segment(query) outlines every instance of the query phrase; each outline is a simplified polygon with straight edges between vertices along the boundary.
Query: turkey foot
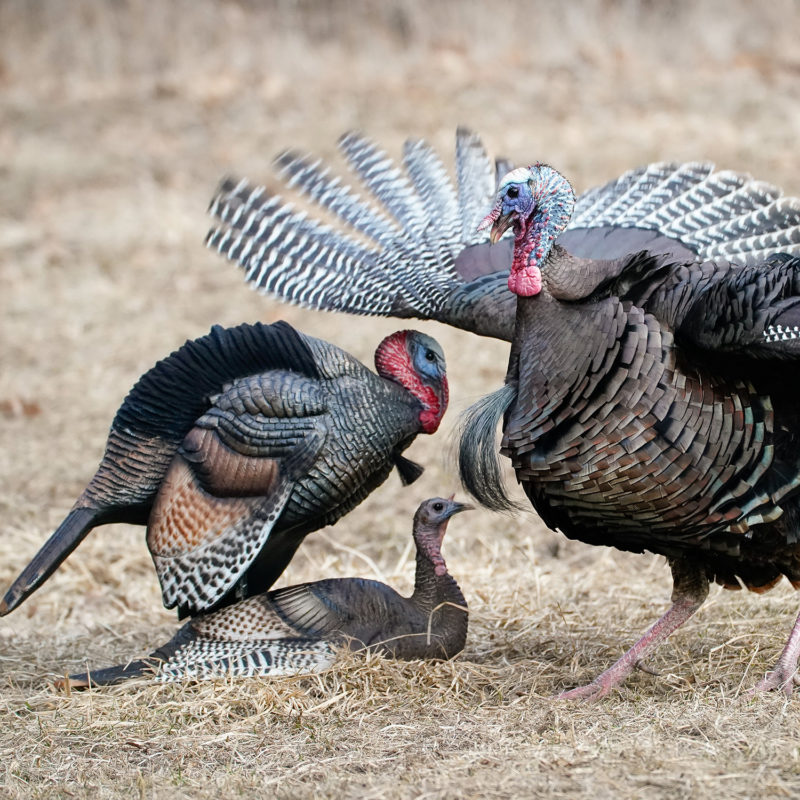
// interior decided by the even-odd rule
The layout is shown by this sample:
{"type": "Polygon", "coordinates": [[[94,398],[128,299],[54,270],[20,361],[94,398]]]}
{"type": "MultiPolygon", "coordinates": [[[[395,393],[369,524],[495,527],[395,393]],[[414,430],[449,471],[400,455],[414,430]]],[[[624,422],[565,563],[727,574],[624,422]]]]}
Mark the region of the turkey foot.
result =
{"type": "Polygon", "coordinates": [[[559,694],[557,699],[595,701],[604,697],[614,688],[622,684],[628,676],[639,663],[698,610],[708,595],[708,580],[703,570],[692,564],[686,559],[675,559],[670,561],[674,583],[671,607],[618,661],[588,684],[559,694]]]}
{"type": "Polygon", "coordinates": [[[782,690],[788,698],[792,697],[794,685],[800,684],[800,679],[796,673],[796,667],[791,670],[786,670],[779,663],[775,669],[771,670],[758,684],[747,692],[746,696],[750,697],[755,696],[756,693],[766,691],[782,690]]]}
{"type": "Polygon", "coordinates": [[[788,698],[792,696],[794,685],[800,683],[800,678],[797,674],[797,665],[800,654],[800,615],[795,623],[788,640],[774,668],[754,687],[748,691],[746,696],[754,696],[757,692],[782,690],[788,698]]]}

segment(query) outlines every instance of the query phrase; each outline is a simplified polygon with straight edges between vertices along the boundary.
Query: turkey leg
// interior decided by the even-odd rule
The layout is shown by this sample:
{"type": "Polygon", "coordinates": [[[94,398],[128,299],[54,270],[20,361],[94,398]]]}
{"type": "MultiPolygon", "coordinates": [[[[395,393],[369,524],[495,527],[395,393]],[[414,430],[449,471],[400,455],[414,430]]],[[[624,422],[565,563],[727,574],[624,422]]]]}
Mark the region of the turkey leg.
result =
{"type": "Polygon", "coordinates": [[[788,640],[775,666],[748,694],[752,696],[757,692],[782,689],[787,697],[791,697],[794,685],[799,682],[797,672],[798,657],[800,656],[800,615],[795,623],[788,640]]]}
{"type": "MultiPolygon", "coordinates": [[[[685,558],[670,559],[670,565],[674,582],[671,607],[619,660],[589,684],[561,693],[558,699],[594,701],[606,696],[613,688],[620,685],[638,664],[697,611],[708,596],[708,579],[703,569],[685,558]]],[[[794,651],[794,663],[796,663],[800,644],[800,633],[796,625],[797,640],[794,651]]]]}

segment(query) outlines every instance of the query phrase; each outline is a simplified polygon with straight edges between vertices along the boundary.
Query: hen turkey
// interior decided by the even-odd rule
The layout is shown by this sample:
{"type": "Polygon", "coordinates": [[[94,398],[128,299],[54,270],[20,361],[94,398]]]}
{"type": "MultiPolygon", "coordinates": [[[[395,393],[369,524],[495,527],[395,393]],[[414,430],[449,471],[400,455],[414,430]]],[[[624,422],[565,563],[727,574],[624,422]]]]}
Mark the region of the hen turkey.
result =
{"type": "Polygon", "coordinates": [[[466,601],[455,579],[449,574],[440,549],[450,517],[471,507],[451,499],[431,498],[420,505],[414,517],[413,536],[416,547],[415,589],[410,597],[404,597],[382,582],[357,578],[331,579],[292,586],[254,596],[222,609],[195,617],[184,625],[172,639],[145,659],[68,678],[64,683],[74,688],[115,684],[133,678],[154,676],[162,682],[235,676],[268,676],[297,674],[325,669],[335,661],[337,648],[366,649],[402,659],[450,659],[462,650],[465,644],[468,620],[466,601]]]}
{"type": "Polygon", "coordinates": [[[9,589],[0,605],[0,615],[8,613],[39,587],[94,527],[115,521],[147,525],[147,544],[156,567],[166,608],[178,606],[181,616],[225,605],[268,589],[286,567],[305,535],[339,519],[382,483],[396,466],[406,484],[417,478],[423,469],[401,455],[419,433],[434,433],[447,407],[448,393],[444,356],[437,342],[417,331],[401,331],[386,337],[374,353],[378,376],[335,345],[301,334],[284,322],[212,329],[208,335],[186,343],[143,375],[130,392],[113,421],[101,465],[63,522],[9,589]]]}

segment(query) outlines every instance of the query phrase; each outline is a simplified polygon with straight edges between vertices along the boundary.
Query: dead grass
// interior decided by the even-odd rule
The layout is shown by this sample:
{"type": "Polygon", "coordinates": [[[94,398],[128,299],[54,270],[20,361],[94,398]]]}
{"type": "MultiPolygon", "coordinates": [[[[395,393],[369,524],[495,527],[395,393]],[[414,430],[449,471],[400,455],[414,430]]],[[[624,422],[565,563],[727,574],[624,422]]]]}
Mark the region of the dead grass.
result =
{"type": "MultiPolygon", "coordinates": [[[[244,290],[235,271],[201,248],[205,206],[220,175],[232,171],[267,179],[269,158],[288,144],[330,155],[339,132],[358,126],[397,152],[403,137],[423,134],[448,153],[456,123],[475,126],[491,147],[521,161],[543,157],[569,173],[580,189],[649,160],[710,158],[800,192],[800,88],[795,37],[798,3],[587,1],[578,4],[393,0],[389,3],[192,2],[56,3],[0,3],[0,274],[2,365],[0,376],[0,584],[9,582],[62,517],[96,466],[113,412],[136,377],[169,349],[219,323],[285,318],[305,331],[334,340],[364,359],[397,322],[337,318],[280,306],[244,290]]],[[[614,659],[666,607],[670,579],[662,560],[583,546],[544,530],[530,514],[513,520],[478,512],[453,521],[446,555],[472,606],[467,650],[451,664],[423,664],[352,658],[319,677],[167,687],[136,685],[68,696],[53,693],[48,677],[141,655],[175,629],[172,614],[163,611],[141,530],[119,525],[96,531],[38,594],[0,625],[0,795],[11,797],[507,797],[794,797],[800,790],[798,704],[773,695],[749,701],[740,696],[775,660],[797,610],[796,596],[785,585],[761,598],[714,591],[706,607],[652,659],[659,677],[639,672],[619,694],[595,707],[564,706],[549,699],[557,690],[585,682],[614,659]]],[[[450,363],[453,404],[444,433],[414,444],[412,455],[429,467],[412,491],[391,481],[337,527],[307,540],[284,579],[288,582],[345,574],[375,575],[408,590],[410,518],[420,499],[457,488],[443,453],[457,412],[503,378],[506,347],[431,324],[420,326],[440,338],[450,363]]]]}

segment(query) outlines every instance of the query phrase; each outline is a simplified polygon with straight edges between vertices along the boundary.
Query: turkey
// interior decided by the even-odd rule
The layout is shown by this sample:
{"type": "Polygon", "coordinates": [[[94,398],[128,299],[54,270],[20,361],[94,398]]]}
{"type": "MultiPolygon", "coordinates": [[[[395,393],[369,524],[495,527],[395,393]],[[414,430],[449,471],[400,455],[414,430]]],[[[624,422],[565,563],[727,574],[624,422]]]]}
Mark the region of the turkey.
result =
{"type": "MultiPolygon", "coordinates": [[[[780,253],[748,266],[724,260],[687,262],[670,253],[636,252],[617,259],[583,259],[568,252],[557,239],[574,213],[574,193],[565,178],[546,164],[513,170],[500,184],[495,205],[483,223],[494,241],[513,230],[514,248],[508,287],[518,300],[506,385],[468,411],[459,452],[462,481],[477,499],[494,510],[510,507],[499,477],[495,443],[495,426],[503,418],[502,453],[508,456],[531,503],[548,526],[587,543],[663,554],[671,565],[674,587],[671,608],[621,659],[586,686],[562,694],[569,699],[602,697],[621,683],[634,667],[702,605],[712,580],[728,588],[767,591],[784,576],[800,589],[800,371],[800,258],[780,253]]],[[[800,649],[800,618],[777,664],[756,689],[791,689],[800,649]]]]}
{"type": "Polygon", "coordinates": [[[450,659],[464,649],[469,615],[462,592],[447,568],[440,549],[450,517],[471,507],[455,501],[452,497],[428,499],[418,507],[413,520],[413,535],[416,548],[416,574],[413,594],[407,598],[381,582],[358,578],[330,579],[283,588],[248,598],[225,608],[193,618],[166,644],[143,660],[71,677],[65,683],[71,688],[117,684],[127,679],[155,675],[161,681],[246,676],[286,675],[323,670],[335,661],[337,648],[344,646],[352,650],[370,649],[400,659],[450,659]]]}
{"type": "Polygon", "coordinates": [[[285,322],[223,328],[215,326],[208,335],[187,343],[140,377],[114,418],[101,465],[63,522],[10,588],[0,606],[0,615],[10,612],[41,585],[95,525],[118,522],[147,525],[147,544],[159,576],[165,607],[178,606],[181,616],[226,605],[268,589],[288,564],[305,535],[339,519],[379,486],[396,466],[405,484],[417,479],[423,468],[401,455],[419,433],[435,433],[448,403],[448,389],[443,352],[433,339],[416,331],[399,331],[384,339],[375,352],[376,375],[347,353],[329,343],[300,333],[285,322]]]}
{"type": "MultiPolygon", "coordinates": [[[[492,250],[476,225],[494,203],[496,179],[511,165],[490,161],[477,137],[461,128],[456,136],[456,189],[432,149],[420,141],[406,143],[402,170],[372,143],[351,133],[339,142],[346,158],[375,200],[366,202],[319,162],[288,152],[276,164],[287,185],[321,206],[338,227],[314,221],[262,187],[235,180],[224,180],[209,209],[221,223],[208,234],[207,245],[239,264],[253,287],[303,305],[360,314],[431,318],[480,334],[513,340],[507,384],[472,412],[461,445],[461,477],[477,498],[490,507],[507,508],[494,453],[495,424],[505,415],[503,446],[533,503],[548,525],[590,543],[666,554],[675,576],[674,607],[616,666],[570,697],[599,697],[624,680],[630,669],[701,605],[710,579],[732,588],[766,589],[784,575],[798,582],[798,422],[794,405],[797,377],[780,362],[794,359],[800,331],[796,314],[796,256],[800,254],[800,203],[765,183],[703,163],[650,164],[575,198],[564,179],[552,175],[552,188],[567,195],[556,224],[535,216],[530,229],[542,245],[502,230],[512,219],[496,210],[492,250]],[[517,294],[507,289],[516,241],[519,246],[513,289],[539,292],[522,301],[515,333],[517,294]],[[546,269],[523,259],[526,248],[546,269]]],[[[800,645],[800,626],[796,625],[778,664],[756,688],[790,690],[800,645]]]]}
{"type": "MultiPolygon", "coordinates": [[[[344,157],[372,198],[362,197],[322,163],[304,155],[287,151],[275,161],[286,188],[318,206],[330,221],[325,225],[264,188],[239,179],[224,179],[209,207],[218,224],[208,234],[206,244],[240,266],[252,288],[307,307],[353,313],[436,320],[482,335],[512,340],[516,299],[506,288],[514,241],[509,237],[492,249],[476,227],[492,204],[498,180],[512,167],[506,160],[491,161],[477,136],[464,129],[457,130],[455,156],[456,190],[441,160],[424,141],[408,141],[403,150],[403,170],[374,144],[358,134],[347,134],[339,142],[344,157]]],[[[780,251],[800,254],[800,205],[769,185],[729,171],[718,171],[709,163],[653,163],[580,195],[567,229],[559,235],[559,244],[575,255],[604,259],[617,258],[635,252],[667,253],[684,263],[720,258],[743,264],[755,264],[780,251]]]]}

